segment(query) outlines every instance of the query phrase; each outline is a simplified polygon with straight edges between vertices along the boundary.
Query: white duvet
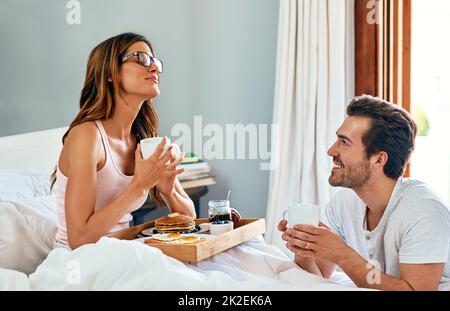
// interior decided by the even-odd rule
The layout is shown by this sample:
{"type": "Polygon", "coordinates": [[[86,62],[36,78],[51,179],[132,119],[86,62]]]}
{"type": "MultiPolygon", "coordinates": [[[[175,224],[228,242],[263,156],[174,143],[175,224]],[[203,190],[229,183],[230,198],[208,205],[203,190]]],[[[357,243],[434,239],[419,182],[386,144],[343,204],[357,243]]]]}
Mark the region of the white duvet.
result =
{"type": "Polygon", "coordinates": [[[162,291],[171,290],[270,290],[356,290],[315,276],[304,271],[297,266],[275,247],[265,244],[261,237],[242,244],[220,254],[216,255],[197,264],[186,264],[165,255],[159,249],[134,241],[125,241],[103,237],[98,243],[84,246],[74,251],[63,249],[54,249],[38,267],[36,271],[28,276],[23,273],[12,270],[0,269],[0,290],[158,290],[162,291]]]}
{"type": "MultiPolygon", "coordinates": [[[[16,198],[8,202],[0,202],[0,290],[183,290],[332,290],[357,290],[343,273],[335,273],[333,279],[347,287],[308,273],[301,269],[290,260],[277,247],[265,244],[262,237],[249,241],[194,265],[186,264],[164,255],[160,250],[136,241],[124,241],[108,238],[103,238],[95,244],[86,245],[74,251],[63,249],[51,250],[56,230],[56,208],[54,200],[49,194],[28,198],[16,198]]],[[[445,283],[439,290],[450,290],[450,283],[445,283]]],[[[8,183],[13,183],[14,178],[8,177],[3,179],[8,183]]],[[[31,182],[29,191],[36,195],[33,191],[35,185],[31,182]]],[[[25,183],[21,182],[19,190],[23,190],[25,183]]]]}
{"type": "Polygon", "coordinates": [[[95,244],[86,245],[71,252],[63,248],[51,250],[56,229],[56,211],[54,201],[50,195],[11,202],[0,202],[0,268],[0,290],[184,290],[341,290],[354,289],[317,277],[302,270],[290,260],[277,247],[265,244],[262,237],[249,241],[194,265],[186,264],[165,255],[160,250],[136,241],[125,241],[109,238],[103,238],[95,244]]]}

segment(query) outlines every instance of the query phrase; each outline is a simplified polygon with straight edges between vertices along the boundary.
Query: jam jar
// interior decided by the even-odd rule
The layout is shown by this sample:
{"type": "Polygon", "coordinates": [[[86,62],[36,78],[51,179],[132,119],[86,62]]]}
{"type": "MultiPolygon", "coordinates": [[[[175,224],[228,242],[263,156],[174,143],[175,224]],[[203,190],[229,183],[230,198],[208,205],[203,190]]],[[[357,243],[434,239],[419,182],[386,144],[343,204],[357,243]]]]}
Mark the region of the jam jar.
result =
{"type": "Polygon", "coordinates": [[[212,200],[208,202],[208,213],[209,221],[212,222],[219,220],[220,221],[232,221],[232,216],[231,211],[230,204],[229,200],[212,200]]]}

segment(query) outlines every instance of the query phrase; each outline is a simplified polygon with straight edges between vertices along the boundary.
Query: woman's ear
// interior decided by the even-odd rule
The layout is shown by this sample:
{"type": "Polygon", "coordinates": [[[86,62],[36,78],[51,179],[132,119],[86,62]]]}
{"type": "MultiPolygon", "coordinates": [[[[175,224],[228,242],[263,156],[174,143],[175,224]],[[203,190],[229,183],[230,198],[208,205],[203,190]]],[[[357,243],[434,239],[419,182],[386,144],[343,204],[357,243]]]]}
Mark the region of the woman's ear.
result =
{"type": "Polygon", "coordinates": [[[112,78],[110,76],[107,80],[108,82],[112,82],[112,78]]]}

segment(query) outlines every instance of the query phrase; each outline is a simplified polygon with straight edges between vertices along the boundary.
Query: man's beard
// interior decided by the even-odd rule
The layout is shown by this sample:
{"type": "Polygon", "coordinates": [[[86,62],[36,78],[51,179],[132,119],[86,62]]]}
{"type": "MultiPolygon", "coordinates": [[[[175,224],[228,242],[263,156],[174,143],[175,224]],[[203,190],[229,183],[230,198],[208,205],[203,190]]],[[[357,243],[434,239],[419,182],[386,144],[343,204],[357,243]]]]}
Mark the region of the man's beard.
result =
{"type": "Polygon", "coordinates": [[[341,172],[332,173],[329,179],[329,185],[336,187],[344,187],[348,188],[353,189],[360,187],[367,183],[371,176],[370,168],[370,164],[369,160],[363,160],[358,163],[351,165],[346,166],[341,169],[341,172]]]}

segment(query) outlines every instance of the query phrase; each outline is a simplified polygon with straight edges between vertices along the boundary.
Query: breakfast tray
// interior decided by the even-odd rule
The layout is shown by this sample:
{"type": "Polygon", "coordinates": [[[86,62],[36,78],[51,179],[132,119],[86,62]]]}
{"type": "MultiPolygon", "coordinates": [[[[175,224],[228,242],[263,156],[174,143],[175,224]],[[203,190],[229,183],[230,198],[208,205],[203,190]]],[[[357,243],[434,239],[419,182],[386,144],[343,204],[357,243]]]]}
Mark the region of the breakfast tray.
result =
{"type": "MultiPolygon", "coordinates": [[[[265,219],[242,218],[239,222],[235,229],[213,237],[211,238],[190,244],[153,244],[150,246],[159,248],[163,253],[184,262],[190,262],[194,263],[199,262],[207,258],[247,241],[265,232],[265,219]]],[[[109,234],[108,237],[112,237],[125,240],[133,240],[139,237],[138,235],[144,230],[154,226],[154,220],[146,223],[109,234]]],[[[208,222],[208,219],[195,219],[196,225],[208,222]]]]}

